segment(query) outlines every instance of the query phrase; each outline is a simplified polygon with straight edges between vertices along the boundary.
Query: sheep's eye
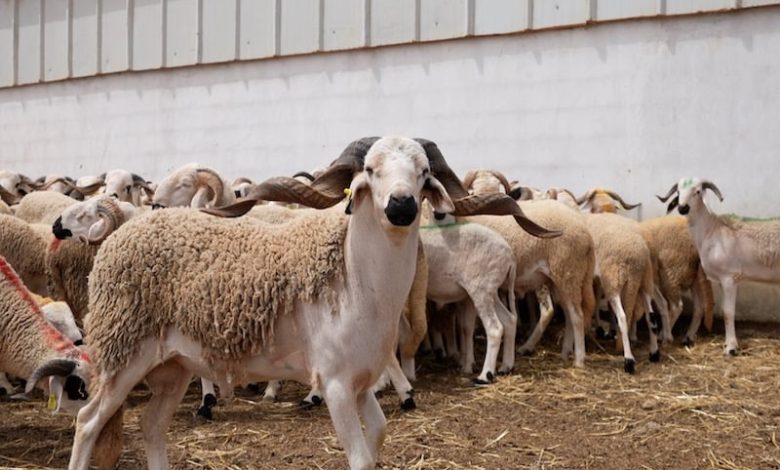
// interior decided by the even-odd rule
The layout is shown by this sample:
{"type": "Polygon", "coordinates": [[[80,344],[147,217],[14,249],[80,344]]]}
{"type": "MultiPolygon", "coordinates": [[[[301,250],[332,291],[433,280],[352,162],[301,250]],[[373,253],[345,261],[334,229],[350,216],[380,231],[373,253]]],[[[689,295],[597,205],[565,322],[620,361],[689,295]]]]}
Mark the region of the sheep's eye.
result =
{"type": "Polygon", "coordinates": [[[128,195],[131,191],[131,186],[127,186],[125,189],[126,193],[128,193],[128,195]]]}
{"type": "Polygon", "coordinates": [[[424,178],[428,176],[430,172],[428,168],[424,169],[422,173],[422,177],[424,178]]]}
{"type": "Polygon", "coordinates": [[[371,176],[373,175],[374,171],[372,168],[368,167],[366,167],[365,170],[368,175],[371,176]]]}

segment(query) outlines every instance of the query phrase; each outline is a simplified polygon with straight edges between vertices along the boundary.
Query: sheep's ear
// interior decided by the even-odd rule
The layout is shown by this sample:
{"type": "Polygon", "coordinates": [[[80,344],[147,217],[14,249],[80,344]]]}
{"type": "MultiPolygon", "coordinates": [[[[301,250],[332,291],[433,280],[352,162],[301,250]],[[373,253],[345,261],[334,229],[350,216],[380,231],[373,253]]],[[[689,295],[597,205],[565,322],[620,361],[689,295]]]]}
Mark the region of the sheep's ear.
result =
{"type": "Polygon", "coordinates": [[[667,214],[671,213],[679,203],[679,196],[675,196],[671,201],[668,206],[667,210],[667,214]]]}
{"type": "Polygon", "coordinates": [[[370,190],[366,174],[364,172],[357,175],[352,181],[348,190],[346,190],[348,202],[345,212],[347,214],[352,214],[353,210],[370,194],[370,190]]]}
{"type": "Polygon", "coordinates": [[[424,184],[422,192],[423,197],[429,200],[434,211],[440,213],[450,213],[455,210],[454,205],[443,185],[438,180],[432,176],[428,176],[424,184]]]}

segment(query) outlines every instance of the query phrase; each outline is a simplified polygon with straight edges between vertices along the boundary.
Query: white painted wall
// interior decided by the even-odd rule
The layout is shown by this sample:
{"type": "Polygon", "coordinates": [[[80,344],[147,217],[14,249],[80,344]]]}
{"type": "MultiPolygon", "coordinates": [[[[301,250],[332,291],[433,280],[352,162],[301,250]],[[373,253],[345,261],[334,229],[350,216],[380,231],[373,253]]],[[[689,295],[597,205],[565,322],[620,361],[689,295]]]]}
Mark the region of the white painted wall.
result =
{"type": "MultiPolygon", "coordinates": [[[[763,216],[780,214],[780,190],[777,183],[780,137],[780,7],[734,13],[614,23],[587,28],[396,47],[98,77],[0,90],[0,168],[15,169],[34,177],[45,173],[94,174],[121,166],[155,180],[190,160],[210,164],[231,178],[242,174],[256,179],[327,165],[351,139],[365,135],[398,134],[427,137],[437,141],[456,172],[476,167],[493,167],[527,184],[538,186],[563,185],[579,193],[593,186],[607,186],[620,192],[629,202],[642,201],[644,216],[660,214],[664,208],[653,198],[682,176],[699,175],[717,181],[727,201],[712,204],[717,211],[763,216]]],[[[777,290],[746,298],[742,305],[767,318],[776,318],[777,290]]],[[[115,53],[103,51],[104,59],[115,53]]]]}

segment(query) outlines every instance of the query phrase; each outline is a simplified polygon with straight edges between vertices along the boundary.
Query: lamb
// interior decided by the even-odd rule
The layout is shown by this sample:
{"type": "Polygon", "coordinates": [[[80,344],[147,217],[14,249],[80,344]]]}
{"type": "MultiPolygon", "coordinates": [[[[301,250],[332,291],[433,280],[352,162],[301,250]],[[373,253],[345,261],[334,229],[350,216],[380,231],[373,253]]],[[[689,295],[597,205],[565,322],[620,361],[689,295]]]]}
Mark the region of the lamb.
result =
{"type": "Polygon", "coordinates": [[[237,200],[232,188],[215,170],[204,167],[196,163],[191,163],[178,169],[159,182],[152,198],[152,208],[179,207],[213,207],[231,204],[237,200]]]}
{"type": "Polygon", "coordinates": [[[735,310],[738,284],[743,281],[751,281],[775,284],[780,282],[780,221],[773,219],[766,220],[741,218],[731,215],[719,216],[711,212],[704,199],[705,190],[711,190],[722,201],[724,196],[713,182],[696,178],[685,178],[674,184],[665,197],[657,196],[664,203],[674,194],[668,208],[671,212],[677,205],[680,214],[686,216],[690,233],[699,255],[702,269],[709,280],[719,282],[723,291],[722,304],[726,334],[724,353],[733,356],[737,355],[738,345],[735,329],[735,310]]]}
{"type": "Polygon", "coordinates": [[[48,285],[46,262],[46,256],[47,246],[45,241],[28,223],[13,216],[5,215],[0,215],[0,253],[14,268],[28,289],[40,295],[48,295],[48,285]]]}
{"type": "Polygon", "coordinates": [[[587,227],[594,240],[596,252],[596,277],[603,295],[607,300],[617,319],[621,340],[617,345],[623,349],[625,371],[632,374],[635,370],[635,359],[631,351],[629,336],[629,328],[637,322],[641,316],[645,316],[650,332],[650,361],[655,362],[660,360],[657,336],[660,323],[653,313],[651,298],[654,289],[653,278],[654,274],[650,251],[638,228],[638,223],[612,213],[596,213],[586,217],[587,227]]]}
{"type": "Polygon", "coordinates": [[[335,219],[326,214],[303,218],[281,226],[260,227],[251,221],[217,219],[186,208],[155,211],[129,221],[102,244],[90,280],[90,313],[87,318],[87,335],[96,368],[93,399],[79,413],[69,469],[86,470],[97,437],[122,424],[118,418],[105,428],[135,384],[145,377],[153,395],[142,421],[149,468],[166,468],[165,431],[193,373],[214,379],[230,390],[230,383],[281,377],[321,386],[339,438],[352,469],[373,469],[385,434],[386,420],[370,388],[386,365],[396,341],[401,310],[411,287],[417,250],[420,199],[427,197],[439,212],[512,214],[530,230],[542,236],[550,233],[529,220],[509,197],[469,197],[433,142],[390,137],[356,140],[310,187],[285,176],[273,178],[253,188],[250,197],[228,207],[204,210],[215,215],[241,215],[261,199],[297,203],[323,209],[344,199],[344,187],[350,188],[349,218],[335,219]],[[361,427],[360,414],[365,421],[365,434],[361,427]]]}
{"type": "Polygon", "coordinates": [[[37,223],[42,224],[52,225],[55,221],[66,208],[79,202],[74,199],[57,192],[51,191],[38,191],[29,194],[21,199],[14,214],[21,219],[31,224],[37,223]]]}
{"type": "Polygon", "coordinates": [[[500,235],[486,227],[474,223],[458,224],[436,215],[439,223],[420,227],[420,235],[429,268],[427,296],[440,308],[447,304],[462,303],[466,317],[461,326],[464,330],[464,350],[461,359],[463,373],[472,373],[474,361],[473,340],[473,330],[474,318],[479,315],[487,336],[487,351],[482,370],[475,380],[479,385],[492,382],[496,373],[510,373],[514,365],[514,349],[517,320],[514,297],[516,266],[512,248],[500,235]],[[502,366],[497,371],[496,364],[502,337],[504,341],[502,366]],[[499,296],[499,289],[509,293],[509,310],[505,307],[499,296]]]}
{"type": "MultiPolygon", "coordinates": [[[[80,407],[88,397],[86,387],[90,374],[91,361],[89,355],[81,350],[46,321],[42,310],[25,287],[16,273],[4,258],[0,257],[0,371],[27,379],[25,394],[29,394],[38,383],[47,378],[51,378],[52,390],[59,393],[60,403],[68,402],[66,408],[80,407]],[[68,401],[62,395],[63,389],[67,394],[68,401]]],[[[6,380],[2,387],[10,386],[6,380]]]]}

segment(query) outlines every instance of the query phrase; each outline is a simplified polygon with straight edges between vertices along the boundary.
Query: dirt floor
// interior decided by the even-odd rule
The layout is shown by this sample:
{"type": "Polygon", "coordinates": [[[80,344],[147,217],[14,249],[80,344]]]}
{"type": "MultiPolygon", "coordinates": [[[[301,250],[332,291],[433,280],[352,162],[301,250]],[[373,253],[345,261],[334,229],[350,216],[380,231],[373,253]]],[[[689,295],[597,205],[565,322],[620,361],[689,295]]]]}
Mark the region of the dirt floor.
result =
{"type": "MultiPolygon", "coordinates": [[[[534,356],[518,358],[514,376],[501,377],[491,386],[476,388],[452,366],[442,365],[431,358],[422,358],[416,387],[418,411],[400,412],[395,394],[386,392],[380,401],[388,419],[388,434],[380,459],[380,468],[427,469],[464,468],[507,469],[669,469],[673,468],[780,469],[780,329],[738,324],[742,353],[734,359],[722,356],[722,335],[704,337],[691,349],[677,345],[665,347],[661,364],[648,363],[646,346],[636,348],[637,372],[633,377],[622,372],[622,357],[601,352],[589,341],[586,368],[578,371],[560,360],[554,333],[534,356]]],[[[237,397],[214,408],[215,421],[206,422],[195,416],[200,387],[193,383],[169,433],[169,455],[173,469],[230,469],[243,468],[284,469],[346,469],[346,461],[324,406],[308,412],[296,406],[307,391],[299,385],[286,385],[277,403],[263,402],[259,395],[239,390],[237,397]]],[[[0,404],[0,468],[61,468],[66,467],[73,435],[73,417],[49,415],[44,400],[23,403],[4,400],[0,404]]],[[[125,417],[125,446],[119,469],[146,468],[138,419],[149,394],[141,387],[132,394],[125,417]]]]}

